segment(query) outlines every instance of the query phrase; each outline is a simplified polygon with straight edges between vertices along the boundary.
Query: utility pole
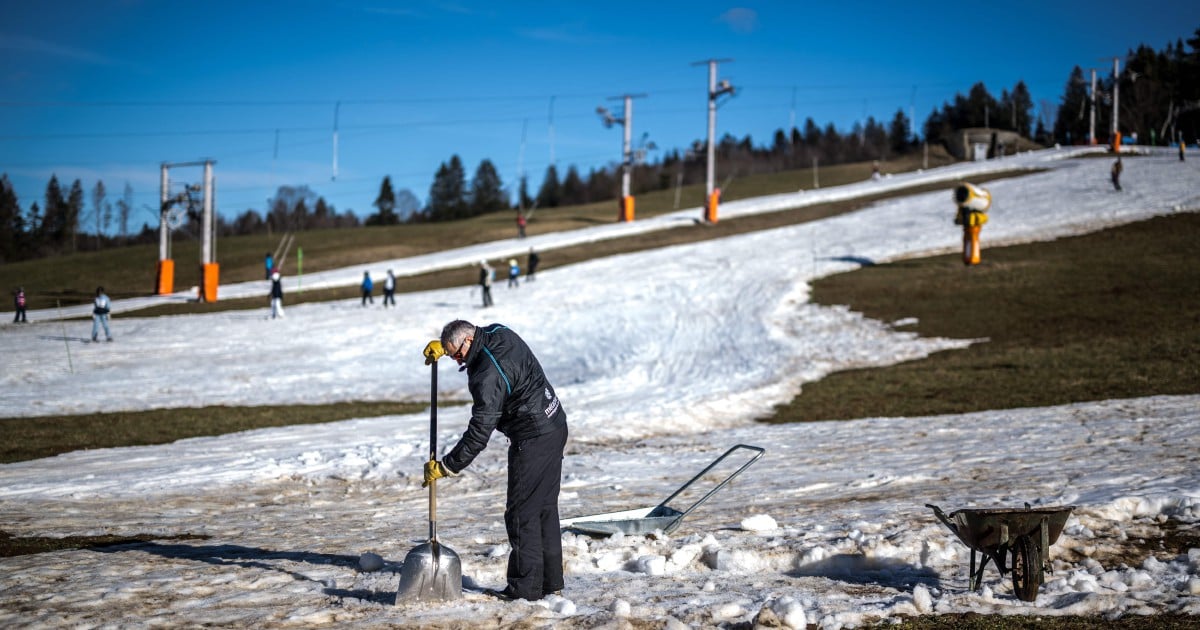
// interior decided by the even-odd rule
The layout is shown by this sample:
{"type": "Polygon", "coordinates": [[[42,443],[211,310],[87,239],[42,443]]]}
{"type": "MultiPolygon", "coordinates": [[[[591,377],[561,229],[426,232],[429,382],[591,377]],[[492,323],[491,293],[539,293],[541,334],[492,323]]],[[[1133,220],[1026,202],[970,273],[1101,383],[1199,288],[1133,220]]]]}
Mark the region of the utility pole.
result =
{"type": "Polygon", "coordinates": [[[1121,141],[1118,122],[1119,118],[1119,57],[1113,57],[1113,101],[1112,112],[1111,135],[1113,139],[1113,148],[1114,152],[1119,152],[1121,141]]]}
{"type": "Polygon", "coordinates": [[[1096,113],[1096,96],[1097,80],[1096,69],[1092,67],[1091,72],[1090,106],[1089,127],[1089,145],[1096,145],[1095,131],[1096,113]]]}
{"type": "Polygon", "coordinates": [[[517,193],[518,201],[518,213],[523,215],[524,211],[525,173],[523,165],[526,141],[526,134],[528,121],[526,118],[523,122],[520,147],[518,157],[518,165],[517,169],[518,175],[518,189],[517,193]]]}
{"type": "Polygon", "coordinates": [[[550,97],[549,105],[548,120],[549,128],[550,162],[551,166],[556,166],[555,145],[554,120],[554,108],[555,96],[550,97]]]}
{"type": "Polygon", "coordinates": [[[340,100],[335,105],[335,110],[333,130],[332,141],[333,154],[332,159],[332,172],[331,181],[335,181],[338,173],[338,122],[340,106],[340,100]]]}
{"type": "Polygon", "coordinates": [[[717,64],[721,62],[732,62],[734,59],[710,59],[705,61],[694,62],[692,66],[703,65],[708,65],[708,88],[707,92],[708,100],[707,153],[706,188],[706,202],[704,220],[709,223],[716,223],[720,191],[714,187],[715,175],[715,144],[717,99],[724,94],[733,94],[735,89],[727,80],[717,81],[717,64]]]}
{"type": "Polygon", "coordinates": [[[627,222],[633,220],[635,211],[634,206],[634,199],[631,193],[631,173],[634,163],[632,151],[633,98],[645,98],[646,94],[627,94],[620,96],[612,97],[608,100],[623,100],[623,110],[621,118],[614,117],[609,110],[603,106],[597,107],[597,111],[606,127],[611,127],[614,123],[623,126],[622,154],[622,192],[618,220],[627,222]]]}

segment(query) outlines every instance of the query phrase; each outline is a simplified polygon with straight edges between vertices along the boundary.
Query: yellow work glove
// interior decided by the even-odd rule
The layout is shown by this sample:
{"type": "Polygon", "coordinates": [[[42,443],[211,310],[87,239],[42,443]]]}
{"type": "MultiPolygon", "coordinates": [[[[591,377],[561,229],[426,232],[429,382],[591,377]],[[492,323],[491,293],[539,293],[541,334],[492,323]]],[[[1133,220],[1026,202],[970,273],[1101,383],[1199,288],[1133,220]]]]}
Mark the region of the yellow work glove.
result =
{"type": "Polygon", "coordinates": [[[425,365],[430,365],[434,363],[439,359],[446,355],[440,341],[435,339],[428,343],[423,352],[425,359],[425,365]]]}
{"type": "Polygon", "coordinates": [[[424,464],[424,479],[422,487],[427,487],[431,482],[444,477],[455,475],[439,461],[435,460],[430,460],[424,464]]]}

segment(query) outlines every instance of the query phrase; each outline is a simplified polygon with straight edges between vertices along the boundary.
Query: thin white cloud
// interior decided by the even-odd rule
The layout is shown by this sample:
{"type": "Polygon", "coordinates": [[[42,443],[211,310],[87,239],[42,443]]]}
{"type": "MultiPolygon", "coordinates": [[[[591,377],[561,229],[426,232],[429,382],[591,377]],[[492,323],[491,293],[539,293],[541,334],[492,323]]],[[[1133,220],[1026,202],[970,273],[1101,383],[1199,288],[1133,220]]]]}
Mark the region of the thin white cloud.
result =
{"type": "Polygon", "coordinates": [[[363,10],[367,13],[373,14],[394,16],[411,17],[420,17],[421,13],[415,10],[403,8],[383,7],[365,7],[363,10]]]}
{"type": "Polygon", "coordinates": [[[18,35],[0,34],[0,50],[47,56],[82,62],[90,65],[107,66],[117,65],[117,61],[104,55],[91,51],[62,45],[52,42],[30,37],[18,35]]]}
{"type": "Polygon", "coordinates": [[[758,19],[757,12],[752,9],[741,7],[736,7],[727,11],[719,16],[718,21],[723,22],[728,25],[733,32],[740,34],[748,34],[753,32],[757,29],[758,23],[758,19]]]}
{"type": "Polygon", "coordinates": [[[583,22],[570,23],[532,28],[518,29],[517,34],[524,38],[547,42],[575,44],[586,44],[611,43],[611,38],[595,35],[587,32],[583,22]]]}

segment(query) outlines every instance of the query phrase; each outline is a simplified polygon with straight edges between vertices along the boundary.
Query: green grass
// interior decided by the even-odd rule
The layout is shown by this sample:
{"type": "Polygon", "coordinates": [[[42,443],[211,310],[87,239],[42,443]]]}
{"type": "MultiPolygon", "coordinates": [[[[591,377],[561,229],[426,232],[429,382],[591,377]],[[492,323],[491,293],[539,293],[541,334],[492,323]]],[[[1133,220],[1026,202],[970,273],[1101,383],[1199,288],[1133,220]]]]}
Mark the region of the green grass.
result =
{"type": "Polygon", "coordinates": [[[966,269],[956,255],[904,261],[825,278],[813,284],[812,301],[824,304],[843,304],[885,323],[915,316],[920,322],[909,329],[926,336],[987,340],[965,350],[939,352],[925,359],[884,368],[840,372],[805,386],[797,399],[778,408],[771,422],[784,422],[953,413],[1165,394],[1200,393],[1200,221],[1200,214],[1192,213],[1153,219],[1098,233],[1046,243],[988,249],[984,237],[983,264],[966,269]]]}
{"type": "Polygon", "coordinates": [[[241,407],[214,406],[202,408],[157,409],[145,411],[28,418],[7,418],[0,421],[0,463],[9,463],[51,456],[75,450],[160,444],[193,437],[210,436],[261,428],[332,422],[347,419],[419,412],[428,406],[422,403],[370,402],[348,402],[334,404],[241,407]]]}
{"type": "MultiPolygon", "coordinates": [[[[296,274],[297,250],[303,249],[303,271],[307,273],[415,255],[515,236],[515,212],[504,211],[455,222],[305,231],[298,233],[283,266],[286,275],[296,274]]],[[[25,287],[29,310],[90,303],[97,286],[104,286],[109,296],[116,299],[150,295],[155,289],[158,243],[10,263],[0,266],[0,286],[7,296],[18,286],[25,287]]],[[[277,249],[282,234],[219,238],[215,247],[222,284],[263,279],[263,253],[277,249]]],[[[526,234],[533,235],[611,223],[618,217],[616,200],[585,205],[535,210],[530,219],[526,234]]],[[[723,190],[723,199],[728,201],[813,187],[812,170],[798,170],[733,178],[723,190]]],[[[199,285],[199,240],[177,233],[172,240],[171,258],[175,261],[175,290],[185,290],[199,285]]],[[[819,168],[820,186],[829,187],[868,179],[872,164],[858,163],[819,168]]],[[[636,217],[646,218],[676,211],[674,188],[636,196],[636,217]]],[[[245,301],[240,305],[219,300],[214,304],[187,304],[169,312],[206,312],[236,308],[260,307],[262,300],[245,301]]],[[[289,305],[300,301],[338,299],[356,295],[354,286],[339,290],[288,295],[289,305]]],[[[703,205],[704,185],[681,187],[679,209],[703,205]]],[[[881,164],[884,171],[893,173],[914,170],[922,166],[920,156],[909,156],[881,164]]],[[[930,167],[952,162],[944,152],[930,153],[930,167]]],[[[455,284],[472,283],[474,270],[462,270],[455,284]]],[[[398,290],[413,290],[424,286],[419,283],[399,286],[398,290]]],[[[11,312],[11,298],[0,309],[11,312]]],[[[556,264],[547,258],[543,264],[556,264]]]]}

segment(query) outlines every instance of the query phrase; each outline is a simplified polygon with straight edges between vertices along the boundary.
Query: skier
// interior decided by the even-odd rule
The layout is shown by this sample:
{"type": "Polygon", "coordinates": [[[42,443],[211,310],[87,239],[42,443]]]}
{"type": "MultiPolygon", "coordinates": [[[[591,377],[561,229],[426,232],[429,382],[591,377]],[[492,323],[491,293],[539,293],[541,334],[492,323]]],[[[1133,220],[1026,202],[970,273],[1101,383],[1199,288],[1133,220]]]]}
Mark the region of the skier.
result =
{"type": "Polygon", "coordinates": [[[282,303],[283,299],[283,292],[280,273],[276,268],[271,275],[271,319],[284,318],[284,312],[282,303]]]}
{"type": "Polygon", "coordinates": [[[373,284],[368,271],[364,271],[363,279],[361,284],[362,298],[362,306],[365,307],[369,301],[373,305],[373,298],[372,294],[373,288],[373,284]]]}
{"type": "Polygon", "coordinates": [[[526,218],[523,212],[518,211],[517,219],[516,220],[518,228],[518,238],[525,238],[526,234],[526,218]]]}
{"type": "Polygon", "coordinates": [[[457,320],[445,325],[438,340],[430,341],[423,352],[428,365],[447,355],[466,370],[473,403],[469,424],[456,445],[440,460],[427,461],[424,470],[425,484],[442,477],[458,475],[487,446],[494,429],[509,437],[507,494],[504,518],[511,549],[507,571],[507,586],[501,591],[489,590],[485,593],[504,600],[518,599],[537,600],[559,592],[564,586],[558,503],[563,455],[568,433],[566,413],[532,350],[517,334],[499,323],[479,328],[467,321],[457,320]]]}
{"type": "Polygon", "coordinates": [[[92,342],[98,341],[99,328],[103,327],[108,342],[113,341],[109,326],[109,318],[111,303],[109,297],[105,294],[102,286],[96,288],[96,296],[94,300],[93,317],[92,342]]]}
{"type": "Polygon", "coordinates": [[[483,306],[485,308],[492,306],[493,302],[491,292],[492,277],[494,272],[492,268],[485,260],[480,260],[479,286],[481,287],[483,306]]]}
{"type": "Polygon", "coordinates": [[[270,278],[275,267],[273,256],[271,252],[266,252],[265,254],[264,263],[266,272],[265,275],[266,279],[270,279],[270,278]]]}
{"type": "Polygon", "coordinates": [[[1116,191],[1122,191],[1119,180],[1123,169],[1121,158],[1119,154],[1116,160],[1111,167],[1111,181],[1116,191]]]}
{"type": "Polygon", "coordinates": [[[533,281],[535,277],[534,275],[540,259],[538,254],[531,247],[527,261],[527,265],[526,282],[533,281]]]}
{"type": "Polygon", "coordinates": [[[18,287],[17,291],[14,294],[14,300],[15,314],[13,322],[16,323],[27,323],[26,314],[26,296],[23,287],[18,287]]]}
{"type": "Polygon", "coordinates": [[[509,267],[508,288],[519,286],[518,280],[520,269],[516,259],[509,259],[509,267]]]}
{"type": "Polygon", "coordinates": [[[384,296],[383,301],[383,305],[386,309],[389,303],[393,306],[395,306],[394,294],[395,292],[395,277],[392,270],[390,268],[387,272],[387,276],[383,288],[384,296]]]}

